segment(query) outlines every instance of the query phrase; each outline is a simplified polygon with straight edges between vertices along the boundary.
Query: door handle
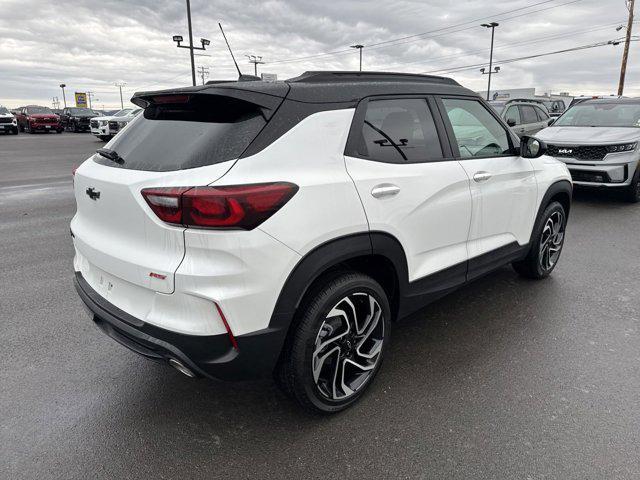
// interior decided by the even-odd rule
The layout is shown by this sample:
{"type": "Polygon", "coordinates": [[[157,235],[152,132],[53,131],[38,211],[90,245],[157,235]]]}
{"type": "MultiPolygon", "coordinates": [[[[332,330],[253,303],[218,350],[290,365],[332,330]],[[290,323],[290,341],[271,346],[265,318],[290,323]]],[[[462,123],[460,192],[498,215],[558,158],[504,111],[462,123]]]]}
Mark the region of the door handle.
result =
{"type": "Polygon", "coordinates": [[[473,177],[474,181],[479,183],[482,182],[489,180],[492,176],[489,172],[481,171],[476,173],[473,177]]]}
{"type": "Polygon", "coordinates": [[[386,183],[384,184],[380,184],[373,187],[371,191],[371,195],[375,198],[380,198],[384,197],[393,196],[400,192],[400,187],[393,184],[386,183]]]}

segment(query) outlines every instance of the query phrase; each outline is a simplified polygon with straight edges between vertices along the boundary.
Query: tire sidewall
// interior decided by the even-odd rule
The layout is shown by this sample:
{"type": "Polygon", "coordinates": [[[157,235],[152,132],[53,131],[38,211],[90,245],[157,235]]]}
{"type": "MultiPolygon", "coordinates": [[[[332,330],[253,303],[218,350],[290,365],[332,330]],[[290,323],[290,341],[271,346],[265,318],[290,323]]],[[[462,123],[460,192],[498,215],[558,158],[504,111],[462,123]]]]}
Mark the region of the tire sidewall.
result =
{"type": "Polygon", "coordinates": [[[540,263],[540,242],[544,226],[551,215],[558,211],[562,212],[563,218],[563,231],[566,237],[567,214],[563,206],[559,202],[554,201],[547,206],[540,217],[536,226],[536,231],[535,240],[532,246],[532,260],[539,278],[543,278],[549,276],[553,271],[559,262],[564,246],[564,237],[559,253],[558,258],[552,268],[548,270],[543,269],[540,263]]]}
{"type": "MultiPolygon", "coordinates": [[[[292,358],[295,378],[297,379],[298,388],[302,388],[305,396],[319,412],[331,413],[342,410],[357,401],[368,388],[376,376],[383,362],[390,335],[390,307],[386,294],[377,282],[364,275],[354,275],[352,279],[346,281],[323,299],[319,308],[312,308],[305,313],[301,325],[305,340],[303,348],[294,349],[292,358]],[[327,315],[336,304],[345,297],[356,292],[362,292],[372,295],[378,302],[382,309],[384,320],[384,339],[378,362],[365,384],[353,395],[346,399],[340,400],[331,400],[321,395],[313,379],[311,361],[318,332],[327,315]]],[[[323,295],[326,290],[324,289],[317,295],[323,295]]]]}

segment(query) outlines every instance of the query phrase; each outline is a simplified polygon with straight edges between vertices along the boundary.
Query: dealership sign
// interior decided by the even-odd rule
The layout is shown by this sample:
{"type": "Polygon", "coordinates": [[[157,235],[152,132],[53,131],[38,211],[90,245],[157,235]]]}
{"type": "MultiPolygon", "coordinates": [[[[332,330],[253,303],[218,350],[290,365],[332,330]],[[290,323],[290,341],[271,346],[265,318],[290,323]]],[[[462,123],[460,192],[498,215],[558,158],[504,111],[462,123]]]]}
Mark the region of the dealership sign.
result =
{"type": "Polygon", "coordinates": [[[85,93],[75,92],[75,97],[76,107],[86,107],[88,106],[87,101],[87,94],[85,93]]]}

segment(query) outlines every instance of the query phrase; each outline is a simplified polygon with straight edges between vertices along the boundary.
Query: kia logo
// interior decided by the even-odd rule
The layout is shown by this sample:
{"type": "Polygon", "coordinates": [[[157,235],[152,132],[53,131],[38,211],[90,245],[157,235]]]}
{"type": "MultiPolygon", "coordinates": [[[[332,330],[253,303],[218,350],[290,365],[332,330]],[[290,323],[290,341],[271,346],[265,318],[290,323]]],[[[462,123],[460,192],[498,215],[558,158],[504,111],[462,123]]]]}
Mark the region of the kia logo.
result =
{"type": "Polygon", "coordinates": [[[562,148],[564,149],[559,149],[558,152],[560,154],[569,154],[573,153],[573,149],[572,149],[562,148]]]}

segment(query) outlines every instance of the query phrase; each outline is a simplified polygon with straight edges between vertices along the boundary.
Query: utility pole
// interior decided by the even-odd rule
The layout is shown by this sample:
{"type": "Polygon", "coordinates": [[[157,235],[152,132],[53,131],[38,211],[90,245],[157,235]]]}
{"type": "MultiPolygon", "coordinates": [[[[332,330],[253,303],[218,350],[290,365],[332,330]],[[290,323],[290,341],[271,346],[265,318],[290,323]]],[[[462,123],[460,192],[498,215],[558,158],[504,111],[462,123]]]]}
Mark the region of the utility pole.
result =
{"type": "Polygon", "coordinates": [[[349,47],[360,50],[359,51],[359,70],[361,73],[362,69],[362,51],[364,47],[364,45],[358,44],[355,45],[352,45],[349,47]]]}
{"type": "Polygon", "coordinates": [[[121,105],[121,109],[124,109],[123,98],[122,93],[122,89],[126,84],[125,82],[121,81],[114,83],[115,86],[119,88],[120,94],[121,105]]]}
{"type": "Polygon", "coordinates": [[[205,83],[205,77],[208,77],[209,75],[209,68],[204,66],[200,66],[199,68],[198,66],[198,75],[201,77],[203,86],[205,83]]]}
{"type": "MultiPolygon", "coordinates": [[[[492,73],[498,73],[499,69],[498,66],[496,70],[497,71],[493,71],[493,56],[494,42],[494,38],[495,28],[500,25],[496,22],[492,22],[488,24],[483,24],[480,26],[487,28],[491,28],[491,40],[490,55],[490,59],[488,75],[488,83],[486,100],[489,101],[491,83],[491,79],[492,73]]],[[[481,73],[485,74],[484,69],[481,69],[481,73]]]]}
{"type": "Polygon", "coordinates": [[[62,83],[64,84],[60,84],[60,88],[62,89],[64,105],[64,109],[65,108],[67,107],[66,102],[65,90],[64,89],[66,86],[66,84],[62,83]]]}
{"type": "Polygon", "coordinates": [[[254,75],[256,76],[258,75],[257,70],[257,65],[259,64],[263,64],[266,62],[262,61],[262,56],[250,55],[244,55],[249,58],[249,63],[253,63],[254,65],[254,75]]]}
{"type": "Polygon", "coordinates": [[[92,107],[92,98],[94,95],[94,93],[90,91],[86,92],[90,110],[92,107]]]}
{"type": "Polygon", "coordinates": [[[196,86],[196,73],[194,57],[194,50],[205,50],[206,46],[210,45],[210,41],[201,37],[201,47],[193,47],[193,41],[192,24],[191,17],[190,0],[186,0],[189,41],[189,45],[185,46],[181,45],[182,40],[183,42],[183,37],[179,35],[173,35],[173,41],[177,43],[177,48],[186,48],[190,50],[190,57],[192,76],[192,80],[193,86],[196,86]]]}
{"type": "Polygon", "coordinates": [[[626,6],[629,12],[628,20],[624,50],[621,68],[620,75],[618,90],[618,95],[622,96],[623,95],[626,72],[629,50],[631,39],[632,30],[634,15],[634,6],[635,0],[625,0],[626,6]]]}

